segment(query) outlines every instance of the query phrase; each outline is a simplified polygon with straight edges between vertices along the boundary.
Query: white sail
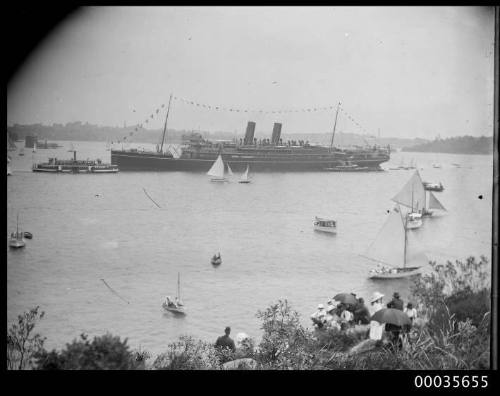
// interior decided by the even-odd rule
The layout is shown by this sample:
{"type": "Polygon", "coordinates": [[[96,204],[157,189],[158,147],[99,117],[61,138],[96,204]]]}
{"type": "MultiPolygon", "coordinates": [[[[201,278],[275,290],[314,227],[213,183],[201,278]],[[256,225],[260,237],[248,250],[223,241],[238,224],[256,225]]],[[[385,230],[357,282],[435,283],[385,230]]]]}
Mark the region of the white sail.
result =
{"type": "Polygon", "coordinates": [[[393,209],[390,213],[385,223],[372,243],[368,248],[363,255],[369,259],[395,267],[402,267],[404,262],[405,232],[401,215],[397,209],[393,209]]]}
{"type": "Polygon", "coordinates": [[[393,201],[407,207],[411,208],[416,211],[423,209],[425,206],[425,191],[422,180],[417,170],[411,178],[405,185],[401,191],[397,195],[392,198],[393,201]]]}
{"type": "Polygon", "coordinates": [[[444,207],[431,191],[429,191],[429,209],[435,209],[442,210],[446,211],[445,207],[444,207]]]}
{"type": "Polygon", "coordinates": [[[228,172],[229,176],[233,176],[234,175],[231,168],[230,167],[229,163],[227,163],[228,172]]]}
{"type": "Polygon", "coordinates": [[[37,149],[36,143],[35,141],[33,147],[33,152],[36,152],[36,147],[37,149]]]}
{"type": "Polygon", "coordinates": [[[224,176],[224,164],[221,155],[219,155],[217,159],[207,173],[207,175],[212,176],[218,178],[223,178],[224,176]]]}
{"type": "Polygon", "coordinates": [[[420,266],[428,262],[428,258],[423,252],[421,245],[411,231],[406,231],[406,242],[405,237],[404,219],[406,215],[404,211],[400,211],[399,208],[394,208],[374,241],[368,248],[363,256],[378,262],[399,268],[403,267],[420,266]],[[406,253],[405,250],[405,243],[406,245],[406,253]],[[406,255],[406,263],[405,260],[405,253],[406,255]]]}
{"type": "Polygon", "coordinates": [[[243,181],[248,181],[249,179],[249,165],[247,165],[246,171],[242,175],[240,180],[243,181]]]}
{"type": "Polygon", "coordinates": [[[424,249],[417,238],[416,233],[409,231],[407,234],[406,262],[406,267],[423,266],[428,264],[429,260],[425,253],[424,254],[424,249]]]}

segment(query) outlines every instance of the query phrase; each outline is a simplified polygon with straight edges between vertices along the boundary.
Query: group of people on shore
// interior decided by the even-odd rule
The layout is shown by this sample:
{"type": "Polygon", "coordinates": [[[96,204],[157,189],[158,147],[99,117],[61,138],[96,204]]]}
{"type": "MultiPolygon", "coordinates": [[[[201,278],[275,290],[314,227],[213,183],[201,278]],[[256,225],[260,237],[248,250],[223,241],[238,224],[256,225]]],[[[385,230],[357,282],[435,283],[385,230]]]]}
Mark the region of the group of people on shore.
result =
{"type": "Polygon", "coordinates": [[[412,303],[407,303],[406,308],[398,292],[394,292],[392,299],[384,306],[383,302],[384,294],[378,292],[374,292],[370,301],[370,309],[366,306],[363,298],[356,298],[355,294],[351,293],[355,299],[356,303],[344,303],[329,299],[326,309],[323,304],[319,304],[317,310],[310,316],[315,328],[323,330],[334,329],[342,331],[347,331],[350,329],[355,329],[361,332],[366,331],[369,338],[376,341],[382,340],[384,334],[392,341],[399,343],[401,342],[400,335],[408,332],[417,317],[417,312],[412,303]],[[389,323],[380,323],[371,319],[374,314],[384,308],[393,308],[404,312],[410,320],[411,325],[401,326],[389,323]]]}

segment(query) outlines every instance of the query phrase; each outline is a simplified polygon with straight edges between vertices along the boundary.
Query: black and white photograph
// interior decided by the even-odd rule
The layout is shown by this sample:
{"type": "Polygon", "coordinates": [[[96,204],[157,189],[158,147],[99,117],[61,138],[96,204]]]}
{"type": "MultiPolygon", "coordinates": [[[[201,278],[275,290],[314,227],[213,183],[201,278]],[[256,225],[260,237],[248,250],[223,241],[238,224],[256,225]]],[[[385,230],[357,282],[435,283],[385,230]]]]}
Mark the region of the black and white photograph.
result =
{"type": "MultiPolygon", "coordinates": [[[[468,371],[497,369],[498,136],[498,6],[109,6],[75,7],[45,31],[31,29],[31,43],[7,77],[6,280],[7,370],[302,370],[411,370],[412,388],[489,388],[489,376],[467,375],[468,371]],[[415,374],[431,370],[445,370],[439,378],[415,374]],[[446,376],[446,371],[463,370],[461,377],[446,376]]],[[[18,13],[35,20],[36,9],[26,9],[18,13]]]]}

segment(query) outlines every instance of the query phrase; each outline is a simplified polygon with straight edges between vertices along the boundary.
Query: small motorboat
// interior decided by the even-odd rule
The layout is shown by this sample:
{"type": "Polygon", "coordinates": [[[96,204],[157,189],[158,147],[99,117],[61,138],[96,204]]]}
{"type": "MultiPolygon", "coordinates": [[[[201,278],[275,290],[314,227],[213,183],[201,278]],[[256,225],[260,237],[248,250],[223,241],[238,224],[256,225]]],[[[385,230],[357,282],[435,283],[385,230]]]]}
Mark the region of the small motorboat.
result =
{"type": "Polygon", "coordinates": [[[32,239],[33,237],[32,233],[28,232],[24,231],[26,232],[23,232],[25,238],[28,239],[32,239]]]}
{"type": "Polygon", "coordinates": [[[336,234],[337,230],[336,225],[336,221],[334,220],[315,217],[314,226],[314,230],[324,232],[336,234]]]}
{"type": "Polygon", "coordinates": [[[423,182],[424,188],[425,190],[430,191],[442,192],[444,189],[444,187],[441,182],[438,185],[437,183],[423,182]]]}

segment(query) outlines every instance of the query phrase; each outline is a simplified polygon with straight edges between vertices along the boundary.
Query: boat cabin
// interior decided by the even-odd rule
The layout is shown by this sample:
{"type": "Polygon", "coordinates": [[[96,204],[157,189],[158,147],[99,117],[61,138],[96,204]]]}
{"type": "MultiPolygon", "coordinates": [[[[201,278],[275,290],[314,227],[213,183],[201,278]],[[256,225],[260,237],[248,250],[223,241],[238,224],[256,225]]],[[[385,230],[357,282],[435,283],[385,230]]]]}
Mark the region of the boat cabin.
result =
{"type": "Polygon", "coordinates": [[[316,219],[314,223],[315,226],[324,227],[328,227],[335,228],[336,226],[336,222],[335,220],[331,220],[319,218],[316,217],[316,219]]]}

